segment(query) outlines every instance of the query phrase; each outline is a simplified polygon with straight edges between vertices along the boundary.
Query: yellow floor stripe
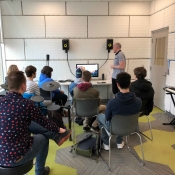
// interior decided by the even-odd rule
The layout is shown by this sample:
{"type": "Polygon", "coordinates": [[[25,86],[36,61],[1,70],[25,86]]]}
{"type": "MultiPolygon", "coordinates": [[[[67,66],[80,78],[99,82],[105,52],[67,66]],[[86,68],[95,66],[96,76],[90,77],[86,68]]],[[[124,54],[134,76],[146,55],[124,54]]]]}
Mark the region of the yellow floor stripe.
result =
{"type": "MultiPolygon", "coordinates": [[[[73,142],[71,141],[66,141],[62,146],[58,147],[55,143],[54,141],[50,140],[49,145],[49,151],[46,163],[46,166],[49,166],[51,170],[50,174],[48,175],[77,175],[77,173],[76,169],[65,166],[55,163],[56,150],[57,151],[59,149],[71,146],[73,145],[73,142]]],[[[82,127],[83,126],[79,127],[79,125],[75,124],[76,134],[76,135],[81,133],[83,132],[82,127]]],[[[30,175],[35,175],[34,168],[36,167],[34,166],[32,170],[27,174],[30,175]]]]}
{"type": "MultiPolygon", "coordinates": [[[[157,113],[161,113],[162,112],[163,114],[163,111],[155,107],[154,106],[152,113],[151,112],[149,116],[150,122],[156,120],[152,115],[153,114],[157,113]]],[[[143,116],[139,118],[139,122],[147,123],[148,121],[146,117],[147,116],[143,116]]]]}
{"type": "MultiPolygon", "coordinates": [[[[152,129],[154,139],[151,142],[148,138],[147,141],[147,142],[143,144],[145,156],[145,160],[149,161],[163,164],[168,165],[175,173],[175,151],[172,147],[175,143],[175,132],[171,132],[159,130],[152,129]]],[[[134,147],[140,158],[142,158],[140,147],[140,145],[134,147]]],[[[143,133],[150,136],[150,133],[151,132],[147,131],[143,133]]]]}

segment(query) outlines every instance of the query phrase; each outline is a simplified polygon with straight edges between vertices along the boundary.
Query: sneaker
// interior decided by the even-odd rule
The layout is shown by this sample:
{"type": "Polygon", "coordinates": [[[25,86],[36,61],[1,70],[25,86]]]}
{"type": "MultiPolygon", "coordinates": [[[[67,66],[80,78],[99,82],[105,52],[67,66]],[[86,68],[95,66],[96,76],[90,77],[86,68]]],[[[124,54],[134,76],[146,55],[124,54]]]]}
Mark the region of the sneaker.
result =
{"type": "Polygon", "coordinates": [[[83,126],[83,131],[89,131],[90,129],[90,127],[89,126],[85,126],[84,128],[83,126]]]}
{"type": "Polygon", "coordinates": [[[54,137],[54,141],[59,145],[57,146],[60,146],[69,138],[71,134],[71,130],[66,130],[65,132],[57,135],[55,139],[54,137]]]}
{"type": "Polygon", "coordinates": [[[47,165],[44,169],[44,173],[41,175],[49,175],[50,171],[50,169],[47,165]]]}
{"type": "Polygon", "coordinates": [[[107,145],[103,143],[102,148],[107,151],[109,150],[109,145],[107,145]]]}
{"type": "Polygon", "coordinates": [[[117,144],[117,148],[120,149],[122,149],[123,148],[125,144],[123,140],[121,144],[117,144]]]}

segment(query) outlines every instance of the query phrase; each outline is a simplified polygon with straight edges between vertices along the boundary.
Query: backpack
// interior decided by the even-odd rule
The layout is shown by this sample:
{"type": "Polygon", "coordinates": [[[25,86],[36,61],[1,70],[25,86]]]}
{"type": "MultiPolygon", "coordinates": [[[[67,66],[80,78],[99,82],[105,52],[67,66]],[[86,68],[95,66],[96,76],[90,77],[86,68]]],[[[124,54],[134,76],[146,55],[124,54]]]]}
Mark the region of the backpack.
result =
{"type": "Polygon", "coordinates": [[[99,154],[100,148],[100,138],[99,133],[95,133],[97,134],[90,134],[86,135],[83,139],[75,144],[71,147],[71,151],[69,152],[73,153],[73,157],[76,157],[74,156],[79,155],[87,157],[92,157],[93,159],[94,155],[96,157],[96,161],[98,161],[99,154]]]}

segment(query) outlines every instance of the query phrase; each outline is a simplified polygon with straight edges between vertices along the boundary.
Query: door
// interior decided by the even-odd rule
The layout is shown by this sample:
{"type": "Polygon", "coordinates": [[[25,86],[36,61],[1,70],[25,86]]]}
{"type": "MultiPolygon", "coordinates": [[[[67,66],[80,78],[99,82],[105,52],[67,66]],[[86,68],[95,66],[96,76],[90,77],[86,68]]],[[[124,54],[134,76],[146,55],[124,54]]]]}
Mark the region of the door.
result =
{"type": "Polygon", "coordinates": [[[168,72],[168,65],[167,54],[168,36],[168,28],[160,30],[153,32],[152,33],[152,50],[151,69],[151,80],[153,87],[155,91],[154,101],[154,105],[163,110],[164,110],[164,103],[165,93],[163,89],[166,85],[166,76],[168,72]]]}

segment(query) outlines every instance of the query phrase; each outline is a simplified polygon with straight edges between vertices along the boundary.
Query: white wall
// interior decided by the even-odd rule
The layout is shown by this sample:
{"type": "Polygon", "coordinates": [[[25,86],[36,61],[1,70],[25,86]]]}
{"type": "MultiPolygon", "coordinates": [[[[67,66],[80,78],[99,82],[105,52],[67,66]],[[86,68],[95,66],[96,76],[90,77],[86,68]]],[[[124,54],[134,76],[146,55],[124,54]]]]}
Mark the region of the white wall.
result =
{"type": "MultiPolygon", "coordinates": [[[[169,27],[168,44],[168,49],[167,58],[169,61],[169,75],[167,76],[166,85],[169,86],[175,86],[175,19],[175,0],[153,0],[151,3],[150,14],[151,12],[150,23],[150,31],[156,30],[162,28],[169,27]]],[[[165,110],[170,112],[175,115],[174,105],[173,104],[171,99],[169,95],[166,95],[165,98],[165,110]]]]}
{"type": "MultiPolygon", "coordinates": [[[[144,65],[149,72],[150,56],[150,47],[151,43],[149,27],[150,25],[150,2],[112,2],[108,1],[102,2],[61,2],[55,1],[51,2],[5,1],[1,1],[2,9],[2,18],[4,34],[5,51],[7,67],[11,64],[18,64],[20,69],[24,69],[27,65],[31,64],[37,67],[37,80],[41,69],[45,64],[46,54],[50,54],[50,66],[54,68],[53,79],[57,80],[62,79],[74,79],[74,76],[69,71],[65,53],[62,49],[62,38],[69,38],[70,42],[70,50],[68,53],[71,70],[75,73],[75,63],[89,63],[94,62],[102,65],[109,56],[109,60],[100,70],[100,79],[103,72],[105,74],[111,70],[109,65],[113,63],[114,55],[112,52],[108,55],[106,48],[106,38],[113,38],[114,42],[121,42],[123,52],[125,53],[127,60],[127,66],[126,70],[133,76],[133,69],[137,66],[144,65]]],[[[147,77],[149,79],[149,73],[147,77]]]]}

